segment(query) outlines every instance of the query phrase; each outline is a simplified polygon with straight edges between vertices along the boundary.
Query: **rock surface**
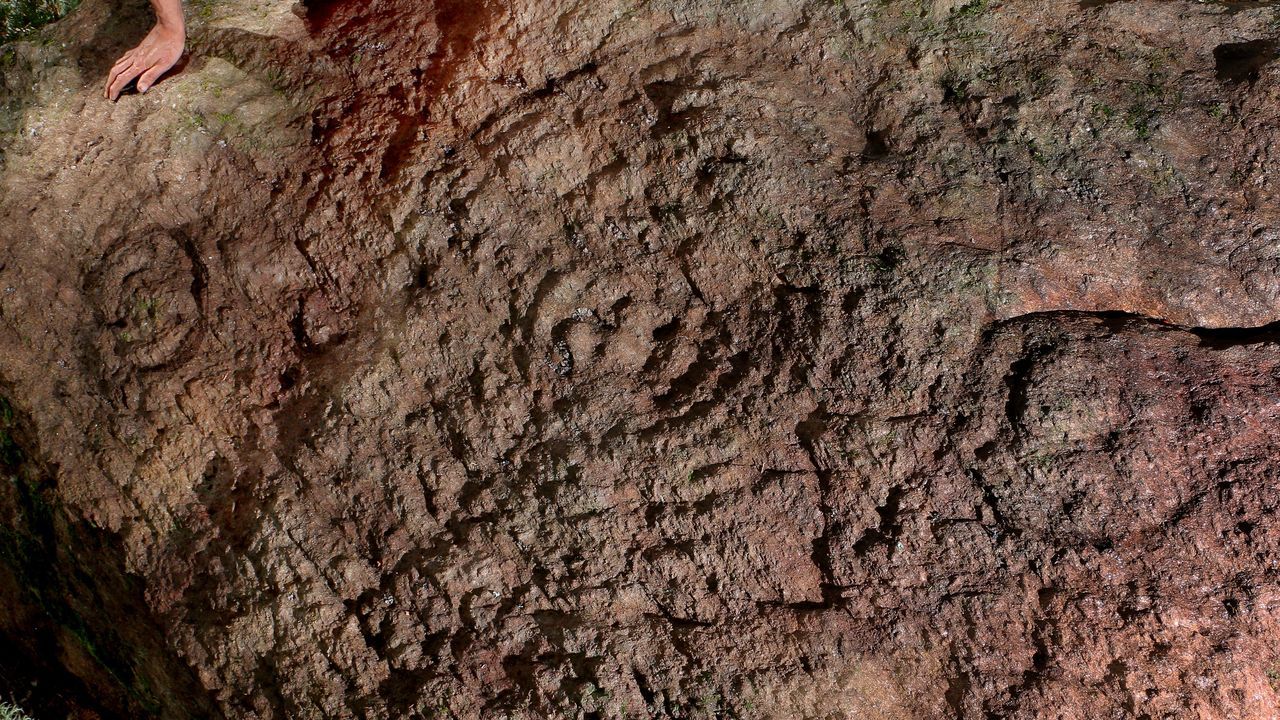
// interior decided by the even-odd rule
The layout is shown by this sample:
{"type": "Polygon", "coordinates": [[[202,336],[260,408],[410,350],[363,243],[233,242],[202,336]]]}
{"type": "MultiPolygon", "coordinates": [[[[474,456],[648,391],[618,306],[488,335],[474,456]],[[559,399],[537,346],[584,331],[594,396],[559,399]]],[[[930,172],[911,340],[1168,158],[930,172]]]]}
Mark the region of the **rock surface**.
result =
{"type": "Polygon", "coordinates": [[[0,684],[49,716],[117,718],[1272,718],[1280,716],[1280,212],[1274,167],[1280,159],[1280,10],[1269,3],[1178,0],[549,0],[191,1],[190,63],[144,96],[100,100],[103,72],[150,22],[144,1],[89,0],[70,18],[0,52],[0,519],[0,684]]]}

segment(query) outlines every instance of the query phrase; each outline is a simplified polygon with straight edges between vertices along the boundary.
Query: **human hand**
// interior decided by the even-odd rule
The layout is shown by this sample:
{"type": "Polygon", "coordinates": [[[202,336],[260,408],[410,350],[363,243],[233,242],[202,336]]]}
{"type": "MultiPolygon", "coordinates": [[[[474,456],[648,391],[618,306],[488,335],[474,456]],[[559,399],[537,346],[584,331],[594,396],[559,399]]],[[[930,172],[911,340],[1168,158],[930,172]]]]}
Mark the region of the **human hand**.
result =
{"type": "Polygon", "coordinates": [[[111,69],[104,92],[105,98],[115,101],[126,86],[136,78],[138,91],[145,93],[159,77],[173,67],[182,56],[185,43],[185,30],[158,23],[138,46],[124,54],[111,69]]]}

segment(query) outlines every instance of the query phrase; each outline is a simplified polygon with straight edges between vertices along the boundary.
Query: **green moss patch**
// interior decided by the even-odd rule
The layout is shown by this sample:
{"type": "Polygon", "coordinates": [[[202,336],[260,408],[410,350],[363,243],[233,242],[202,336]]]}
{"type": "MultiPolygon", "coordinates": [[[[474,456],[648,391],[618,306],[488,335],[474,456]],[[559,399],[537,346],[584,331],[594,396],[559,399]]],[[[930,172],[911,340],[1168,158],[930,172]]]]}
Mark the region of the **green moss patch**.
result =
{"type": "Polygon", "coordinates": [[[75,9],[80,0],[0,0],[0,45],[31,32],[44,25],[59,19],[75,9]]]}

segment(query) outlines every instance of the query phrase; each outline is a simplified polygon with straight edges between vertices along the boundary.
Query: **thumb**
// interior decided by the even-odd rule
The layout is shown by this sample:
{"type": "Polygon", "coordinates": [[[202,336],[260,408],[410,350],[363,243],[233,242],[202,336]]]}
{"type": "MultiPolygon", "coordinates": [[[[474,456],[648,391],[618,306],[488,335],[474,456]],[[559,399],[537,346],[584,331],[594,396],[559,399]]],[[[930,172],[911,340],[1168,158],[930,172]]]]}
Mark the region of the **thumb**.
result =
{"type": "Polygon", "coordinates": [[[142,74],[137,84],[139,91],[143,93],[147,92],[151,86],[155,83],[156,79],[164,72],[159,66],[154,66],[142,74]]]}

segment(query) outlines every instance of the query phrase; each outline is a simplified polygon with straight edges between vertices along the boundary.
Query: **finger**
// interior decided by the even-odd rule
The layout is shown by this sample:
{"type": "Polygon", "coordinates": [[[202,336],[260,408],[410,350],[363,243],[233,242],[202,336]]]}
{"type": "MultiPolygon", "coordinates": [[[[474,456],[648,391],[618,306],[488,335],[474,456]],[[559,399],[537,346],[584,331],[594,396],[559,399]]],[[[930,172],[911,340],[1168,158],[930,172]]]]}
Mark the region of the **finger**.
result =
{"type": "Polygon", "coordinates": [[[133,79],[139,75],[141,69],[131,66],[130,70],[119,75],[116,78],[112,83],[110,100],[114,100],[118,99],[121,90],[133,79]]]}
{"type": "Polygon", "coordinates": [[[166,68],[161,64],[156,64],[142,74],[137,85],[140,93],[146,93],[159,77],[165,72],[166,68]]]}
{"type": "Polygon", "coordinates": [[[133,59],[136,53],[136,48],[135,50],[131,50],[122,55],[113,66],[113,69],[128,63],[133,59]]]}
{"type": "Polygon", "coordinates": [[[124,90],[137,75],[139,71],[133,70],[120,76],[114,81],[111,89],[110,98],[113,101],[118,100],[124,90]]]}
{"type": "Polygon", "coordinates": [[[120,71],[123,63],[125,59],[123,58],[109,69],[107,77],[104,83],[103,95],[108,99],[110,96],[110,88],[116,76],[120,71]]]}
{"type": "Polygon", "coordinates": [[[107,84],[109,88],[112,85],[120,75],[128,72],[135,67],[138,63],[133,62],[114,68],[109,74],[107,84]]]}
{"type": "Polygon", "coordinates": [[[107,79],[106,92],[108,99],[115,100],[118,93],[118,87],[122,87],[127,80],[121,82],[120,78],[124,77],[129,71],[132,66],[128,65],[112,71],[107,79]]]}
{"type": "Polygon", "coordinates": [[[103,97],[110,99],[111,97],[111,88],[117,77],[124,69],[113,69],[109,74],[104,84],[103,97]]]}
{"type": "Polygon", "coordinates": [[[122,58],[109,70],[107,83],[108,87],[118,74],[127,71],[130,66],[138,64],[137,56],[132,53],[122,58]]]}
{"type": "Polygon", "coordinates": [[[129,65],[136,63],[139,55],[139,48],[133,48],[122,55],[112,67],[109,72],[109,76],[104,86],[104,97],[110,98],[110,87],[116,76],[119,72],[126,71],[129,65]]]}

